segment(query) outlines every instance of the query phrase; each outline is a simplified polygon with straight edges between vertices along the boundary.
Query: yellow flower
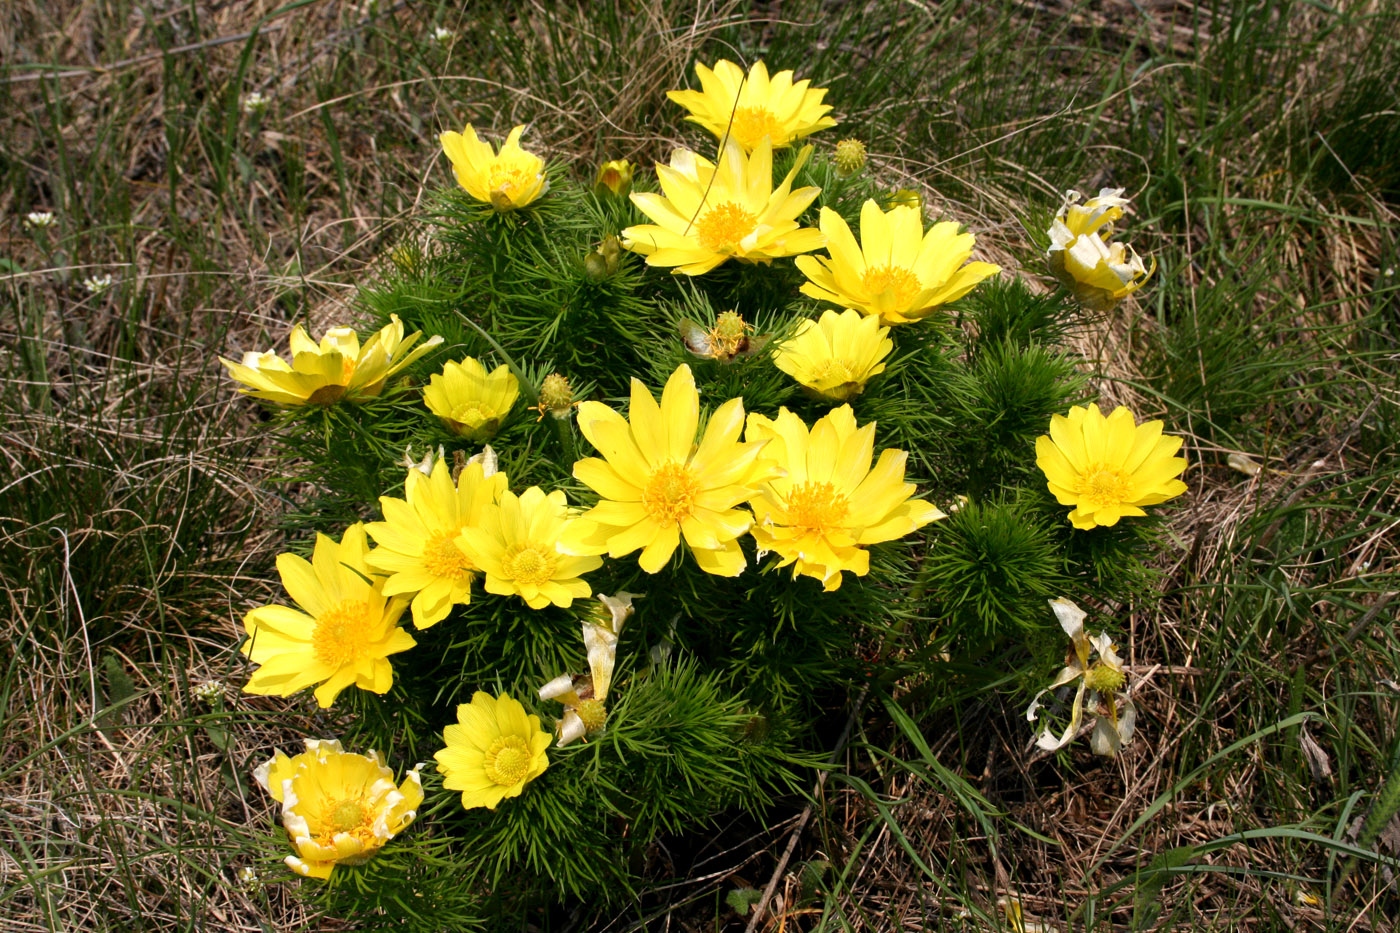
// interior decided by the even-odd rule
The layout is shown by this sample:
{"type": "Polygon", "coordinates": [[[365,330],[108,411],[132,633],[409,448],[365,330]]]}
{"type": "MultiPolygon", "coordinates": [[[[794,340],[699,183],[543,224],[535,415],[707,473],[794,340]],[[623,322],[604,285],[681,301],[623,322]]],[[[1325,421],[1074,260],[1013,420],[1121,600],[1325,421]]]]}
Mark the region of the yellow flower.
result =
{"type": "Polygon", "coordinates": [[[435,753],[445,789],[462,791],[462,806],[466,809],[485,807],[493,809],[505,798],[518,796],[526,784],[544,772],[548,765],[546,750],[551,740],[551,734],[541,728],[538,716],[526,714],[521,703],[506,695],[495,697],[477,690],[470,703],[457,706],[458,724],[447,726],[444,732],[446,747],[435,753]]]}
{"type": "Polygon", "coordinates": [[[527,206],[548,192],[549,183],[544,173],[544,163],[541,158],[520,148],[519,141],[526,126],[515,126],[497,155],[489,143],[479,140],[473,127],[467,124],[463,134],[450,131],[440,134],[440,140],[444,151],[452,164],[457,181],[473,198],[490,204],[500,213],[527,206]]]}
{"type": "Polygon", "coordinates": [[[817,395],[831,401],[845,401],[861,393],[869,379],[885,370],[884,360],[892,351],[894,343],[888,338],[889,328],[881,325],[879,319],[850,309],[839,312],[826,310],[817,321],[803,320],[794,336],[776,349],[773,359],[775,365],[817,395]]]}
{"type": "Polygon", "coordinates": [[[319,344],[311,340],[301,325],[294,328],[289,339],[292,361],[290,365],[273,351],[245,354],[241,364],[219,357],[232,378],[248,387],[240,390],[244,394],[282,405],[332,404],[342,399],[358,401],[379,396],[389,377],[412,363],[442,342],[441,336],[433,336],[416,349],[411,349],[422,335],[417,332],[405,338],[403,325],[397,315],[391,315],[391,322],[372,336],[362,346],[354,330],[347,327],[334,328],[326,332],[319,344]]]}
{"type": "Polygon", "coordinates": [[[628,227],[622,231],[624,247],[647,257],[648,266],[675,267],[675,272],[691,275],[704,274],[730,258],[761,263],[822,247],[826,238],[816,229],[798,227],[797,218],[821,191],[813,186],[790,191],[796,173],[811,155],[811,146],[805,147],[776,191],[772,189],[772,147],[765,139],[749,157],[731,140],[720,153],[718,166],[687,149],[674,152],[669,166],[656,165],[662,194],[633,192],[630,197],[634,204],[655,223],[628,227]]]}
{"type": "Polygon", "coordinates": [[[352,685],[383,695],[392,685],[392,667],[387,657],[415,646],[414,638],[396,625],[408,605],[404,599],[386,597],[382,590],[382,578],[375,577],[365,558],[367,540],[363,524],[349,526],[339,543],[324,535],[318,535],[311,562],[287,552],[278,556],[277,566],[285,589],[302,611],[276,604],[249,610],[243,621],[249,637],[239,650],[259,666],[243,689],[247,693],[287,697],[316,683],[315,698],[322,708],[330,707],[341,690],[352,685]]]}
{"type": "Polygon", "coordinates": [[[378,546],[365,558],[370,566],[389,575],[382,588],[386,596],[412,596],[412,616],[415,627],[423,630],[443,620],[455,605],[468,605],[475,564],[456,544],[457,535],[466,527],[477,525],[508,484],[504,472],[487,476],[480,463],[466,465],[454,486],[447,462],[439,458],[427,476],[415,468],[407,473],[404,500],[386,496],[379,498],[385,521],[369,524],[365,529],[378,546]]]}
{"type": "Polygon", "coordinates": [[[828,592],[840,587],[842,570],[864,576],[869,571],[869,555],[863,546],[899,538],[945,515],[929,502],[912,498],[915,485],[904,483],[905,451],[885,449],[871,470],[875,422],[858,428],[850,406],[843,405],[817,421],[809,432],[802,420],[784,407],[775,420],[756,413],[749,416],[746,439],[771,442],[768,450],[787,474],[768,481],[761,494],[751,501],[755,517],[752,533],[760,548],[778,553],[781,566],[792,565],[794,579],[801,574],[820,580],[828,592]]]}
{"type": "Polygon", "coordinates": [[[555,699],[566,708],[557,726],[558,746],[562,747],[583,736],[601,731],[607,720],[606,703],[614,670],[617,646],[623,624],[634,612],[632,601],[641,595],[621,591],[616,596],[598,595],[599,605],[589,606],[588,620],[582,623],[582,632],[587,652],[590,674],[579,679],[567,674],[559,676],[539,689],[538,694],[542,700],[555,699]]]}
{"type": "Polygon", "coordinates": [[[1075,506],[1068,518],[1075,528],[1085,530],[1116,524],[1122,516],[1145,516],[1141,506],[1159,504],[1186,491],[1186,484],[1177,478],[1186,467],[1186,459],[1174,456],[1183,443],[1180,437],[1162,435],[1163,421],[1151,421],[1137,426],[1133,414],[1121,405],[1105,418],[1094,403],[1087,407],[1072,406],[1067,416],[1052,415],[1049,435],[1041,435],[1036,441],[1036,463],[1047,477],[1049,489],[1061,505],[1075,506]]]}
{"type": "Polygon", "coordinates": [[[447,362],[442,373],[433,375],[424,393],[425,404],[451,430],[469,440],[480,442],[492,438],[515,403],[519,393],[519,382],[506,365],[500,365],[488,375],[483,365],[475,358],[467,357],[459,363],[447,362]]]}
{"type": "Polygon", "coordinates": [[[1130,202],[1122,197],[1123,189],[1103,188],[1097,196],[1080,205],[1081,193],[1069,190],[1058,216],[1048,232],[1052,242],[1048,252],[1051,270],[1082,304],[1094,310],[1108,311],[1123,298],[1142,287],[1156,269],[1155,258],[1150,269],[1129,245],[1108,241],[1113,231],[1113,223],[1123,216],[1123,206],[1130,202]]]}
{"type": "Polygon", "coordinates": [[[573,475],[599,494],[601,501],[566,529],[559,547],[567,554],[608,554],[615,558],[642,549],[638,564],[649,574],[662,570],[684,536],[699,566],[711,575],[737,576],[747,563],[737,540],[752,524],[750,514],[734,507],[751,497],[775,471],[772,461],[757,459],[764,444],[739,442],[744,416],[742,398],[728,400],[710,418],[698,447],[695,442],[699,416],[698,394],[690,368],[683,364],[670,376],[659,406],[640,380],[632,379],[629,420],[599,402],[583,402],[578,411],[579,428],[605,459],[589,458],[575,462],[573,475]]]}
{"type": "Polygon", "coordinates": [[[1060,598],[1049,602],[1072,644],[1066,666],[1051,685],[1036,695],[1027,711],[1027,720],[1035,724],[1041,707],[1040,698],[1049,692],[1078,680],[1079,684],[1073,701],[1070,724],[1058,739],[1047,727],[1037,738],[1037,747],[1049,751],[1059,750],[1070,742],[1081,725],[1086,707],[1092,713],[1099,713],[1091,737],[1091,748],[1095,754],[1113,757],[1122,746],[1130,741],[1134,733],[1136,710],[1127,694],[1118,692],[1127,680],[1123,665],[1107,633],[1090,637],[1082,624],[1086,614],[1071,600],[1060,598]],[[1096,651],[1099,658],[1091,664],[1090,655],[1096,651]],[[1122,701],[1124,709],[1120,716],[1117,702],[1122,701]]]}
{"type": "Polygon", "coordinates": [[[479,521],[462,529],[456,543],[473,563],[485,573],[485,588],[488,592],[505,596],[518,595],[534,610],[551,604],[563,608],[569,607],[574,599],[591,595],[591,586],[579,576],[603,565],[598,556],[572,556],[561,553],[556,545],[569,523],[569,510],[562,490],[546,494],[538,487],[530,487],[519,497],[508,491],[501,492],[497,504],[486,507],[479,521]]]}
{"type": "Polygon", "coordinates": [[[279,751],[255,769],[254,777],[282,806],[282,823],[298,855],[285,857],[286,865],[301,876],[327,879],[336,865],[356,865],[364,863],[413,821],[424,797],[417,767],[405,773],[403,782],[396,786],[393,774],[376,750],[364,755],[344,752],[338,740],[305,740],[307,751],[290,757],[279,751]]]}
{"type": "Polygon", "coordinates": [[[937,223],[924,234],[921,211],[911,206],[895,206],[885,213],[874,200],[867,200],[862,207],[859,245],[843,217],[829,208],[821,208],[819,226],[826,236],[830,257],[797,257],[796,264],[809,280],[800,288],[803,294],[880,317],[885,324],[900,324],[921,320],[940,306],[963,296],[981,281],[999,272],[1001,267],[983,262],[968,262],[976,238],[970,233],[959,234],[957,222],[937,223]]]}
{"type": "Polygon", "coordinates": [[[687,121],[695,123],[712,133],[723,143],[726,137],[735,141],[747,152],[754,152],[765,138],[770,139],[772,148],[783,148],[816,131],[836,125],[836,120],[826,115],[832,108],[821,102],[828,90],[810,88],[810,80],[793,81],[793,70],[782,71],[770,77],[763,61],[756,62],[747,75],[738,64],[721,59],[712,70],[697,62],[694,68],[703,90],[667,91],[668,98],[690,112],[687,121]]]}

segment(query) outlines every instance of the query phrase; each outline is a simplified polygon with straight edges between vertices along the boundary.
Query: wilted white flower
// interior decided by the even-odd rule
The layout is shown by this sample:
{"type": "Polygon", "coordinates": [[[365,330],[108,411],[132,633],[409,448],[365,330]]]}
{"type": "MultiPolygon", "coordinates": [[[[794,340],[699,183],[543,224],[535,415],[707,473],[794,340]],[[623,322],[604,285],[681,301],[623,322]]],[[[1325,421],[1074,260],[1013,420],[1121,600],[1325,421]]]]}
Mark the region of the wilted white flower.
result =
{"type": "Polygon", "coordinates": [[[455,36],[455,32],[442,26],[434,27],[432,35],[434,40],[440,43],[445,44],[451,41],[455,36]]]}
{"type": "Polygon", "coordinates": [[[113,277],[108,274],[88,277],[83,280],[83,286],[89,294],[96,295],[106,291],[111,288],[114,282],[113,277]]]}
{"type": "Polygon", "coordinates": [[[634,613],[633,600],[642,594],[621,592],[613,596],[597,594],[601,606],[593,606],[589,620],[582,623],[582,633],[588,656],[590,675],[577,678],[567,674],[561,675],[538,689],[540,699],[556,699],[566,709],[557,726],[558,747],[603,729],[607,715],[605,703],[608,696],[614,668],[618,639],[624,623],[634,613]]]}
{"type": "Polygon", "coordinates": [[[1086,614],[1069,599],[1059,598],[1049,602],[1072,645],[1066,666],[1052,684],[1036,696],[1027,711],[1026,720],[1035,723],[1041,706],[1040,698],[1050,691],[1079,680],[1068,727],[1058,739],[1047,727],[1037,738],[1037,746],[1049,752],[1069,744],[1080,727],[1086,706],[1097,718],[1090,740],[1093,753],[1111,757],[1133,737],[1136,711],[1127,694],[1118,692],[1127,679],[1122,662],[1106,632],[1091,637],[1082,626],[1086,614]],[[1096,651],[1099,657],[1091,664],[1090,655],[1096,651]],[[1121,715],[1117,709],[1119,700],[1123,706],[1121,715]]]}
{"type": "Polygon", "coordinates": [[[55,215],[51,212],[45,212],[38,211],[28,213],[24,221],[24,226],[30,229],[34,229],[52,227],[56,222],[55,215]]]}
{"type": "Polygon", "coordinates": [[[445,453],[443,445],[439,445],[435,454],[430,446],[421,460],[414,460],[411,453],[411,446],[406,446],[403,460],[400,464],[409,470],[417,470],[427,476],[431,476],[436,460],[444,459],[445,453]]]}
{"type": "Polygon", "coordinates": [[[484,478],[488,478],[499,472],[498,457],[493,448],[487,443],[480,452],[467,459],[467,465],[480,464],[482,468],[484,478]]]}
{"type": "Polygon", "coordinates": [[[259,114],[267,109],[269,102],[267,98],[259,92],[255,91],[243,96],[241,100],[241,109],[246,114],[252,115],[259,114]]]}

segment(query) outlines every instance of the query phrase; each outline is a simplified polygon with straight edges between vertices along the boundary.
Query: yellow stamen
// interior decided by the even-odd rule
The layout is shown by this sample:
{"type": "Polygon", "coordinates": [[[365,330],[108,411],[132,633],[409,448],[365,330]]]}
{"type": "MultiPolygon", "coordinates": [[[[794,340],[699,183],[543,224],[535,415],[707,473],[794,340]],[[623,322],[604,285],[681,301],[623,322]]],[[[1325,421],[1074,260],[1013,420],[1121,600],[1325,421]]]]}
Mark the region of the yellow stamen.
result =
{"type": "Polygon", "coordinates": [[[714,252],[729,253],[737,249],[742,239],[755,229],[757,217],[732,201],[726,201],[706,211],[696,223],[697,238],[705,249],[714,252]]]}
{"type": "Polygon", "coordinates": [[[805,482],[792,487],[787,496],[787,510],[790,525],[800,528],[804,531],[822,534],[830,530],[843,527],[843,522],[849,510],[848,500],[829,482],[805,482]]]}
{"type": "Polygon", "coordinates": [[[901,266],[883,265],[868,267],[862,279],[862,285],[874,300],[887,293],[891,294],[893,303],[896,307],[908,305],[922,289],[919,279],[912,271],[901,266]]]}
{"type": "Polygon", "coordinates": [[[460,582],[475,568],[453,541],[460,530],[454,530],[450,532],[436,534],[426,541],[423,552],[423,565],[428,572],[440,578],[460,582]]]}
{"type": "Polygon", "coordinates": [[[1101,463],[1090,465],[1080,478],[1076,492],[1087,500],[1095,509],[1107,506],[1119,505],[1132,500],[1132,478],[1119,470],[1101,463]]]}
{"type": "Polygon", "coordinates": [[[782,138],[781,126],[773,113],[765,107],[752,106],[737,108],[734,114],[730,131],[732,137],[744,148],[749,151],[754,150],[765,136],[769,136],[776,140],[782,138]]]}
{"type": "Polygon", "coordinates": [[[345,600],[317,619],[312,636],[313,651],[318,660],[331,667],[338,668],[358,660],[368,651],[375,616],[368,602],[355,600],[345,600]]]}
{"type": "Polygon", "coordinates": [[[694,499],[700,491],[694,476],[687,466],[672,461],[655,470],[642,493],[642,503],[652,517],[662,523],[680,521],[690,516],[694,507],[694,499]]]}

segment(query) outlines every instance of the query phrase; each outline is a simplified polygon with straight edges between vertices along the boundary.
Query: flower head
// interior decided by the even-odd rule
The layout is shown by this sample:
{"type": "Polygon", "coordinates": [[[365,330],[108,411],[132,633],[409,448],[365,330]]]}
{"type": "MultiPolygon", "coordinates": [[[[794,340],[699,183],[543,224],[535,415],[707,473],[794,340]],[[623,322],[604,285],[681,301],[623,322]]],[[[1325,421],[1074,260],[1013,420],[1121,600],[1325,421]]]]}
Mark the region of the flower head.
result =
{"type": "Polygon", "coordinates": [[[109,274],[104,274],[84,278],[82,283],[84,288],[89,294],[96,295],[100,294],[110,289],[114,283],[114,278],[109,274]]]}
{"type": "Polygon", "coordinates": [[[56,223],[55,215],[51,212],[41,212],[37,211],[27,213],[24,222],[24,227],[31,229],[37,229],[51,227],[56,223]]]}
{"type": "Polygon", "coordinates": [[[459,363],[447,362],[442,373],[433,375],[424,393],[425,404],[452,431],[470,440],[479,442],[492,438],[517,400],[519,392],[519,382],[504,363],[488,373],[480,361],[468,356],[459,363]]]}
{"type": "Polygon", "coordinates": [[[1186,484],[1177,478],[1186,467],[1186,459],[1174,456],[1183,443],[1180,437],[1162,435],[1163,421],[1152,421],[1137,425],[1129,409],[1120,405],[1106,418],[1092,402],[1087,408],[1072,406],[1067,416],[1052,415],[1049,434],[1036,438],[1036,463],[1048,479],[1048,488],[1060,504],[1074,506],[1068,517],[1074,527],[1083,530],[1115,525],[1122,516],[1144,516],[1142,506],[1158,504],[1186,492],[1186,484]]]}
{"type": "Polygon", "coordinates": [[[508,487],[506,473],[496,473],[488,477],[479,463],[464,467],[454,486],[446,460],[438,459],[427,476],[415,468],[408,472],[405,485],[406,500],[387,496],[379,498],[385,521],[369,524],[365,529],[378,545],[366,558],[370,566],[389,575],[382,588],[386,596],[412,596],[412,616],[415,627],[423,630],[443,620],[454,606],[470,604],[470,586],[477,566],[456,542],[463,529],[479,524],[498,496],[508,487]]]}
{"type": "Polygon", "coordinates": [[[695,68],[702,90],[667,91],[670,99],[690,112],[687,121],[699,124],[722,142],[731,138],[747,152],[754,152],[766,137],[774,148],[784,148],[814,132],[835,125],[836,121],[827,115],[832,108],[822,102],[827,90],[810,88],[810,80],[793,81],[794,71],[782,71],[771,77],[762,61],[756,62],[747,74],[738,64],[721,59],[712,70],[697,62],[695,68]]]}
{"type": "Polygon", "coordinates": [[[1036,695],[1027,711],[1027,721],[1035,723],[1041,706],[1040,698],[1049,692],[1078,680],[1079,684],[1073,703],[1070,724],[1058,739],[1047,727],[1037,738],[1038,748],[1052,751],[1068,745],[1080,727],[1086,706],[1090,711],[1099,713],[1091,738],[1091,747],[1094,753],[1111,757],[1133,737],[1136,711],[1127,694],[1118,692],[1127,679],[1122,663],[1107,633],[1089,636],[1083,626],[1085,613],[1071,600],[1060,598],[1049,602],[1071,643],[1065,668],[1051,685],[1036,695]],[[1118,700],[1124,705],[1121,715],[1118,710],[1118,700]],[[1091,662],[1091,655],[1096,652],[1099,657],[1091,662]]]}
{"type": "Polygon", "coordinates": [[[266,110],[269,104],[268,99],[260,92],[254,91],[247,94],[243,95],[240,101],[240,107],[243,113],[249,115],[255,115],[260,114],[266,110]]]}
{"type": "Polygon", "coordinates": [[[546,494],[540,487],[531,487],[518,496],[506,490],[501,493],[496,504],[486,506],[478,522],[463,528],[457,539],[458,546],[484,574],[486,592],[505,596],[518,595],[533,609],[540,609],[551,604],[567,609],[575,598],[590,596],[592,587],[580,576],[602,566],[601,557],[568,555],[560,552],[557,545],[570,521],[565,495],[561,490],[546,494]]]}
{"type": "Polygon", "coordinates": [[[829,401],[842,402],[862,393],[869,379],[885,370],[884,359],[893,351],[893,342],[888,338],[889,327],[881,325],[879,318],[848,309],[841,312],[826,310],[818,321],[804,320],[791,339],[778,346],[773,356],[774,364],[813,393],[829,401]]]}
{"type": "Polygon", "coordinates": [[[869,571],[869,555],[864,546],[902,537],[945,515],[929,502],[911,498],[916,488],[904,482],[905,451],[885,449],[872,469],[875,422],[858,428],[850,406],[843,405],[817,421],[809,431],[800,418],[783,407],[775,420],[756,413],[749,416],[746,439],[770,442],[766,453],[775,458],[786,474],[770,479],[751,503],[756,517],[752,532],[761,549],[775,551],[781,559],[778,566],[793,566],[793,576],[806,575],[821,581],[828,592],[840,587],[842,570],[863,576],[869,571]]]}
{"type": "Polygon", "coordinates": [[[319,684],[314,694],[320,707],[329,708],[341,690],[352,685],[380,694],[387,692],[394,678],[388,656],[414,647],[414,638],[396,625],[408,605],[404,599],[388,597],[382,592],[382,578],[375,577],[365,560],[367,542],[363,524],[349,526],[339,542],[318,534],[311,562],[287,552],[278,556],[277,565],[285,589],[302,611],[281,605],[269,605],[250,610],[243,619],[248,638],[239,650],[259,666],[243,689],[247,693],[287,697],[313,684],[319,684]]]}
{"type": "Polygon", "coordinates": [[[479,140],[473,127],[467,124],[463,134],[450,131],[440,134],[441,145],[452,164],[458,182],[473,198],[491,205],[501,213],[529,205],[548,191],[549,183],[544,173],[544,162],[540,157],[521,148],[518,142],[525,129],[524,125],[515,126],[497,154],[488,143],[479,140]]]}
{"type": "Polygon", "coordinates": [[[456,33],[452,30],[442,26],[436,26],[432,31],[432,37],[438,44],[449,44],[455,37],[456,33]]]}
{"type": "Polygon", "coordinates": [[[332,404],[342,399],[357,401],[377,397],[382,391],[388,378],[409,365],[442,342],[441,336],[433,336],[415,349],[414,345],[422,335],[415,333],[405,338],[403,324],[396,315],[391,315],[391,322],[373,335],[362,345],[353,328],[341,327],[328,330],[319,343],[313,342],[301,326],[294,327],[289,340],[293,361],[289,364],[272,351],[245,354],[242,364],[220,357],[232,378],[248,387],[239,390],[244,394],[280,405],[332,404]]]}
{"type": "Polygon", "coordinates": [[[731,259],[763,263],[822,247],[826,238],[816,229],[798,227],[797,218],[820,193],[814,186],[791,191],[793,177],[810,156],[811,148],[806,146],[776,191],[772,186],[772,146],[765,138],[748,157],[733,140],[720,151],[718,165],[686,149],[674,152],[669,166],[658,164],[656,168],[662,194],[633,192],[630,200],[655,223],[638,225],[622,230],[624,247],[647,257],[648,266],[671,267],[678,273],[698,276],[731,259]]]}
{"type": "Polygon", "coordinates": [[[558,745],[562,747],[587,734],[599,732],[606,724],[607,716],[606,702],[614,669],[617,646],[623,624],[633,613],[633,599],[640,595],[620,591],[615,597],[601,594],[582,625],[582,633],[587,651],[590,674],[580,678],[565,674],[549,682],[538,690],[540,698],[558,700],[566,709],[557,727],[558,745]]]}
{"type": "Polygon", "coordinates": [[[344,752],[338,740],[306,740],[307,751],[290,757],[279,751],[253,771],[255,779],[282,805],[282,823],[298,855],[285,857],[287,866],[302,876],[327,879],[336,865],[355,865],[364,863],[413,821],[424,797],[417,766],[405,773],[402,783],[395,785],[393,773],[376,750],[364,755],[344,752]]]}
{"type": "Polygon", "coordinates": [[[458,724],[448,725],[444,732],[445,747],[434,754],[446,789],[462,791],[462,804],[465,809],[484,807],[493,809],[505,798],[518,796],[526,784],[544,772],[549,764],[546,751],[551,741],[551,734],[541,728],[538,716],[526,714],[521,703],[506,695],[495,697],[477,690],[470,703],[457,706],[458,724]]]}
{"type": "Polygon", "coordinates": [[[1121,196],[1124,189],[1103,188],[1097,196],[1079,205],[1082,194],[1073,190],[1068,191],[1058,216],[1048,232],[1052,241],[1048,251],[1051,270],[1082,304],[1094,310],[1109,310],[1123,298],[1142,287],[1155,271],[1156,262],[1150,269],[1129,245],[1109,241],[1114,223],[1124,215],[1123,207],[1130,202],[1121,196]]]}
{"type": "Polygon", "coordinates": [[[609,195],[620,198],[624,197],[630,192],[636,166],[627,159],[605,161],[599,168],[595,181],[594,191],[597,196],[609,195]]]}
{"type": "Polygon", "coordinates": [[[756,493],[761,483],[776,474],[772,461],[759,459],[763,443],[740,443],[744,414],[742,399],[730,399],[712,414],[698,445],[699,398],[689,366],[683,364],[669,377],[659,406],[642,382],[633,378],[629,420],[599,402],[583,402],[578,411],[579,428],[605,459],[589,458],[575,462],[573,475],[598,493],[602,500],[569,527],[559,546],[568,554],[606,553],[615,558],[642,549],[638,564],[648,573],[656,573],[668,562],[683,535],[702,570],[720,576],[737,576],[747,563],[737,539],[750,527],[751,515],[735,507],[756,493]]]}
{"type": "Polygon", "coordinates": [[[883,212],[874,200],[865,201],[860,220],[861,239],[858,244],[844,218],[829,208],[821,208],[819,226],[826,236],[830,257],[798,257],[796,264],[809,280],[800,288],[803,294],[880,317],[885,324],[899,324],[922,320],[940,306],[963,296],[981,281],[999,272],[1001,267],[983,262],[968,262],[976,238],[970,233],[959,234],[957,222],[940,222],[924,233],[919,209],[900,205],[883,212]]]}

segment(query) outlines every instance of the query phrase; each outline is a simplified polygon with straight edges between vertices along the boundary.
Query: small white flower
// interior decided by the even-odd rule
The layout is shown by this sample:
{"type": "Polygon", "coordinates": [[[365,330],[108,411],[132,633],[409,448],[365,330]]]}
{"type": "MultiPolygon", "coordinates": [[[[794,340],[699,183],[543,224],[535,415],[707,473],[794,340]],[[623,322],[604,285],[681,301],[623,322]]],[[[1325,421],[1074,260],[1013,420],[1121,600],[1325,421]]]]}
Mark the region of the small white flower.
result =
{"type": "Polygon", "coordinates": [[[261,113],[267,109],[269,102],[267,98],[259,92],[254,91],[243,96],[241,100],[241,109],[246,114],[252,115],[261,113]]]}
{"type": "Polygon", "coordinates": [[[100,294],[111,288],[114,282],[113,277],[107,274],[85,278],[82,283],[87,292],[94,295],[100,294]]]}
{"type": "Polygon", "coordinates": [[[441,44],[445,44],[451,41],[455,36],[455,32],[444,27],[439,26],[434,28],[432,35],[434,40],[441,44]]]}
{"type": "Polygon", "coordinates": [[[191,691],[195,698],[206,703],[212,703],[223,696],[225,691],[224,685],[220,682],[215,680],[207,680],[195,684],[191,691]]]}
{"type": "Polygon", "coordinates": [[[46,228],[54,225],[56,221],[55,215],[51,212],[44,212],[36,211],[27,214],[24,222],[24,226],[30,229],[46,228]]]}
{"type": "Polygon", "coordinates": [[[236,874],[238,882],[246,889],[251,891],[257,889],[260,885],[260,881],[258,873],[254,867],[250,866],[246,866],[238,870],[236,874]]]}

